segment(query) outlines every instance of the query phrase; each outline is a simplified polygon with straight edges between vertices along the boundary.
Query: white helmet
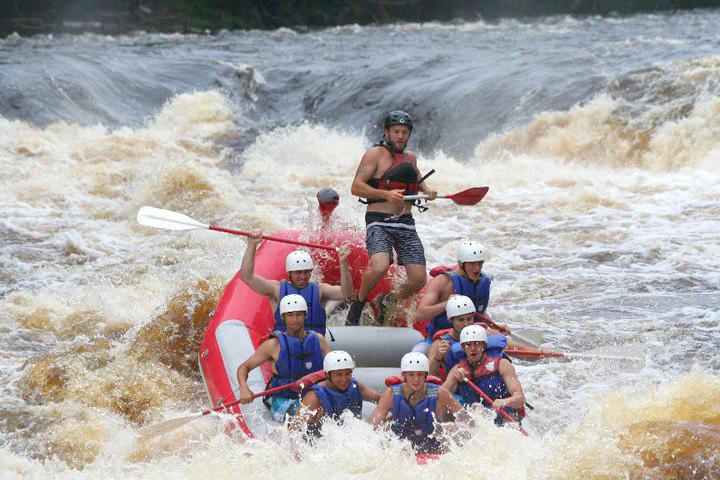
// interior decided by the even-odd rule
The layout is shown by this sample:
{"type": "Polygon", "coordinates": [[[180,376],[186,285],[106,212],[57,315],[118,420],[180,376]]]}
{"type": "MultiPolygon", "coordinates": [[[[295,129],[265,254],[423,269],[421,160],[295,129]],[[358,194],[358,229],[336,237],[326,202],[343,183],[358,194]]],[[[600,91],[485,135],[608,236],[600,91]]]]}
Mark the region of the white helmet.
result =
{"type": "Polygon", "coordinates": [[[471,342],[483,342],[487,343],[487,334],[484,328],[479,325],[471,325],[464,327],[460,334],[460,344],[471,342]]]}
{"type": "Polygon", "coordinates": [[[354,369],[355,365],[353,360],[349,353],[339,350],[329,352],[325,357],[323,363],[323,370],[328,373],[333,371],[347,369],[354,369]]]}
{"type": "Polygon", "coordinates": [[[307,304],[305,300],[301,295],[295,294],[290,294],[283,297],[280,303],[279,307],[280,315],[284,315],[285,313],[296,312],[302,311],[306,313],[308,312],[308,308],[307,304]]]}
{"type": "Polygon", "coordinates": [[[485,261],[486,257],[483,246],[479,242],[471,241],[464,241],[459,244],[457,255],[457,259],[459,263],[479,261],[485,261]]]}
{"type": "Polygon", "coordinates": [[[290,253],[286,258],[286,272],[298,271],[303,270],[312,270],[314,266],[311,256],[307,252],[299,250],[297,250],[290,253]]]}
{"type": "Polygon", "coordinates": [[[462,295],[453,295],[448,300],[446,304],[446,314],[448,319],[458,316],[476,312],[475,306],[469,297],[462,295]]]}
{"type": "Polygon", "coordinates": [[[401,372],[413,372],[417,371],[429,373],[429,362],[427,357],[423,354],[419,352],[409,352],[402,357],[401,362],[401,372]]]}

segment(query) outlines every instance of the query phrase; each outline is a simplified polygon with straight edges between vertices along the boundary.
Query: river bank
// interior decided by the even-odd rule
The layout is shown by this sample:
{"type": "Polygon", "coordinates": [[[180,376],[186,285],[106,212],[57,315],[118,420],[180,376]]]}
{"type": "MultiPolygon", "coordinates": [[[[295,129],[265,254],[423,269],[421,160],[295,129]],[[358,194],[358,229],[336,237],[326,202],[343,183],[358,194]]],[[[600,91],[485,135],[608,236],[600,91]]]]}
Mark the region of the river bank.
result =
{"type": "Polygon", "coordinates": [[[547,0],[532,2],[525,0],[499,0],[491,3],[478,0],[368,0],[364,2],[294,0],[282,0],[273,2],[206,0],[78,0],[67,2],[52,0],[21,1],[17,0],[0,0],[0,36],[6,36],[15,32],[23,36],[47,33],[79,33],[88,32],[114,35],[136,31],[193,33],[240,29],[317,28],[348,24],[364,25],[403,22],[421,22],[483,19],[491,22],[504,18],[515,18],[562,14],[575,15],[624,15],[639,12],[660,12],[720,6],[720,0],[547,0]]]}

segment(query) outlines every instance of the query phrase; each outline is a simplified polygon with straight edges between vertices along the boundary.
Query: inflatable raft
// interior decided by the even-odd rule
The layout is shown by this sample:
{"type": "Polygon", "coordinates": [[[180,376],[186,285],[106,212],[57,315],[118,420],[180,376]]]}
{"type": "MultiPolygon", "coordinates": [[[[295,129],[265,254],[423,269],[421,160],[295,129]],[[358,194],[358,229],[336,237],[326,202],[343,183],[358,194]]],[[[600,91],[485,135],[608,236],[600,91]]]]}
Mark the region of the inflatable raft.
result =
{"type": "MultiPolygon", "coordinates": [[[[254,292],[241,280],[238,272],[223,291],[219,302],[212,315],[199,350],[199,365],[212,405],[217,406],[238,400],[239,391],[236,373],[238,368],[272,332],[275,323],[268,299],[254,292]]],[[[346,350],[353,356],[357,366],[353,377],[383,392],[385,377],[399,374],[400,358],[423,338],[423,334],[413,328],[359,326],[355,327],[333,326],[329,323],[326,338],[332,350],[346,350]]],[[[364,234],[321,228],[314,232],[294,230],[273,233],[273,237],[310,242],[336,248],[345,244],[352,245],[348,260],[352,273],[354,290],[359,288],[362,273],[370,261],[364,246],[364,234]]],[[[255,262],[255,272],[265,278],[278,280],[287,279],[285,268],[285,256],[298,247],[290,244],[277,242],[264,242],[257,251],[255,262]]],[[[252,404],[229,407],[228,411],[236,416],[238,426],[248,437],[263,438],[267,432],[267,425],[273,423],[269,411],[258,397],[252,404]]],[[[315,265],[314,280],[336,285],[340,283],[340,274],[338,256],[329,250],[309,249],[315,265]]],[[[248,385],[253,392],[264,391],[270,378],[270,367],[267,363],[249,373],[248,385]]],[[[373,312],[377,313],[376,296],[391,292],[391,280],[396,271],[393,265],[385,278],[375,287],[368,301],[373,312]]],[[[322,190],[318,195],[322,217],[327,220],[337,202],[337,194],[330,195],[330,202],[324,201],[322,190]]],[[[368,404],[363,409],[367,415],[372,407],[368,404]]]]}

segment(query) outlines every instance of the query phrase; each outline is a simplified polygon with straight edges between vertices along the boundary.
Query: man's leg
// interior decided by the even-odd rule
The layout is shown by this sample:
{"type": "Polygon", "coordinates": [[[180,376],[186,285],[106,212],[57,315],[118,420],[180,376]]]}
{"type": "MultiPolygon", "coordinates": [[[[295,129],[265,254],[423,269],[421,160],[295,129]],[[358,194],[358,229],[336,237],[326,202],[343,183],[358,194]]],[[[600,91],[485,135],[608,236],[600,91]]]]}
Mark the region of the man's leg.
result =
{"type": "Polygon", "coordinates": [[[392,257],[392,239],[388,233],[380,226],[371,226],[367,228],[366,237],[366,248],[370,256],[370,267],[363,275],[358,294],[357,300],[353,301],[348,312],[345,325],[359,325],[361,314],[370,292],[387,273],[392,257]]]}
{"type": "Polygon", "coordinates": [[[398,256],[398,263],[404,266],[406,271],[406,278],[403,284],[393,293],[378,298],[381,322],[388,325],[394,322],[395,326],[403,326],[408,321],[402,310],[409,312],[411,297],[424,286],[426,278],[424,249],[422,243],[414,229],[394,228],[388,231],[398,256]],[[397,308],[403,303],[400,313],[397,308]],[[404,300],[408,300],[407,304],[403,304],[404,300]]]}
{"type": "Polygon", "coordinates": [[[276,422],[283,423],[286,419],[287,416],[293,416],[299,404],[299,399],[276,397],[271,401],[271,413],[272,417],[276,422]]]}
{"type": "Polygon", "coordinates": [[[386,253],[380,252],[371,256],[371,260],[370,267],[363,275],[360,287],[358,292],[358,296],[357,300],[353,301],[348,312],[345,325],[359,325],[361,314],[370,292],[386,274],[390,266],[389,257],[386,253]]]}
{"type": "Polygon", "coordinates": [[[366,302],[370,292],[387,273],[390,265],[389,257],[387,253],[381,252],[371,256],[371,262],[370,269],[364,273],[358,293],[358,300],[362,302],[366,302]]]}
{"type": "Polygon", "coordinates": [[[392,321],[398,327],[407,325],[408,319],[408,314],[411,310],[412,301],[411,297],[422,289],[425,283],[426,276],[425,269],[425,265],[413,264],[406,264],[405,266],[407,277],[404,283],[394,292],[387,295],[380,295],[377,297],[380,310],[379,318],[384,325],[390,325],[392,321]]]}
{"type": "Polygon", "coordinates": [[[411,296],[420,291],[425,284],[427,275],[425,262],[424,248],[420,239],[415,230],[403,229],[399,229],[394,232],[395,238],[394,237],[398,258],[398,263],[405,267],[407,278],[404,284],[400,286],[397,292],[397,300],[401,301],[411,296]]]}
{"type": "Polygon", "coordinates": [[[405,283],[398,288],[397,299],[399,301],[403,300],[411,296],[420,291],[426,282],[426,266],[423,264],[408,264],[404,265],[407,275],[407,279],[405,283]]]}

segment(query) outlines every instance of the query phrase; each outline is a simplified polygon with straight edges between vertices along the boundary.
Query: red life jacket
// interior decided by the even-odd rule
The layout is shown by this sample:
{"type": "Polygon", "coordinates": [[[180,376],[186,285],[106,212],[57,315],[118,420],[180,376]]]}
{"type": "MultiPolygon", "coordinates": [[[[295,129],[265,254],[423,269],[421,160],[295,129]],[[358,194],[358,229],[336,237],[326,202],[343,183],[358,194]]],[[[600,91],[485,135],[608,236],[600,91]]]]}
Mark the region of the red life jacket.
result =
{"type": "MultiPolygon", "coordinates": [[[[395,385],[398,385],[404,382],[404,378],[400,375],[401,376],[391,376],[386,378],[385,383],[387,387],[391,387],[395,385]]],[[[425,378],[425,382],[440,385],[443,383],[441,379],[435,376],[429,375],[425,378]]]]}
{"type": "Polygon", "coordinates": [[[455,269],[455,266],[436,266],[438,267],[434,267],[430,270],[429,275],[434,278],[435,277],[444,273],[451,271],[455,269]]]}
{"type": "MultiPolygon", "coordinates": [[[[505,398],[509,397],[510,393],[502,378],[499,373],[499,365],[502,357],[490,356],[486,355],[478,366],[473,370],[466,359],[461,360],[458,364],[469,372],[472,372],[471,380],[476,386],[482,390],[492,399],[505,398]]],[[[503,409],[518,421],[522,420],[526,414],[524,406],[518,409],[507,407],[503,409]]],[[[456,393],[462,396],[465,393],[469,392],[471,387],[460,384],[456,393]]],[[[485,406],[490,407],[486,400],[481,399],[485,406]]]]}
{"type": "MultiPolygon", "coordinates": [[[[419,189],[419,181],[417,171],[408,158],[406,153],[402,152],[393,153],[394,161],[382,176],[378,178],[372,178],[367,182],[372,188],[387,190],[395,190],[400,189],[404,190],[404,195],[414,195],[418,193],[419,189]]],[[[370,200],[360,201],[368,204],[385,202],[383,200],[370,200]]]]}
{"type": "Polygon", "coordinates": [[[474,381],[482,377],[497,374],[499,371],[499,364],[502,357],[494,357],[485,355],[480,364],[474,369],[471,368],[467,359],[463,359],[458,364],[467,371],[472,373],[472,380],[474,381]]]}

